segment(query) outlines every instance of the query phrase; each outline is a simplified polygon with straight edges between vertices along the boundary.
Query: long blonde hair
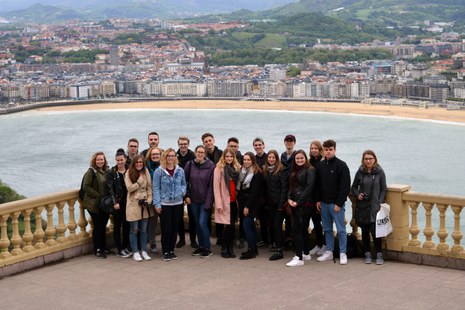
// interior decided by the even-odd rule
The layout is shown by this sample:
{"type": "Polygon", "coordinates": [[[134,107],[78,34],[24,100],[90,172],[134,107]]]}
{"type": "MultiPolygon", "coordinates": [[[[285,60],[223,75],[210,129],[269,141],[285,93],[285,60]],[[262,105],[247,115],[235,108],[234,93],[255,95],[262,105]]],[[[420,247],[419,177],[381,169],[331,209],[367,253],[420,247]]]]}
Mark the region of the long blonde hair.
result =
{"type": "Polygon", "coordinates": [[[228,148],[226,148],[223,152],[216,166],[217,167],[220,169],[224,169],[224,168],[227,164],[225,158],[225,157],[227,154],[231,154],[233,157],[233,161],[231,165],[236,171],[239,171],[241,168],[241,166],[236,157],[235,153],[232,149],[228,148]]]}

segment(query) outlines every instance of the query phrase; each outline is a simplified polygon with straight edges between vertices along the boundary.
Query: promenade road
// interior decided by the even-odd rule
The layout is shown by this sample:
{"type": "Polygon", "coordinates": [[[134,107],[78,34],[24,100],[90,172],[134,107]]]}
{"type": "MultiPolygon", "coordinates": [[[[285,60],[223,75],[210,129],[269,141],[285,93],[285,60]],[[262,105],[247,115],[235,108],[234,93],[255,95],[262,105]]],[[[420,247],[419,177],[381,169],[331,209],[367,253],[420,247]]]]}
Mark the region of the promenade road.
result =
{"type": "Polygon", "coordinates": [[[351,259],[346,267],[332,262],[317,262],[315,258],[300,267],[285,267],[285,263],[292,257],[291,252],[285,252],[285,259],[272,262],[268,260],[270,253],[268,249],[261,249],[258,258],[250,260],[225,259],[220,256],[218,246],[213,246],[214,255],[205,259],[191,256],[191,248],[187,246],[176,252],[179,257],[177,261],[163,262],[158,253],[152,260],[138,263],[129,258],[110,256],[106,259],[98,259],[91,255],[86,255],[0,280],[0,289],[2,309],[255,309],[458,309],[465,309],[465,271],[447,269],[386,261],[382,266],[364,264],[363,259],[351,259]]]}

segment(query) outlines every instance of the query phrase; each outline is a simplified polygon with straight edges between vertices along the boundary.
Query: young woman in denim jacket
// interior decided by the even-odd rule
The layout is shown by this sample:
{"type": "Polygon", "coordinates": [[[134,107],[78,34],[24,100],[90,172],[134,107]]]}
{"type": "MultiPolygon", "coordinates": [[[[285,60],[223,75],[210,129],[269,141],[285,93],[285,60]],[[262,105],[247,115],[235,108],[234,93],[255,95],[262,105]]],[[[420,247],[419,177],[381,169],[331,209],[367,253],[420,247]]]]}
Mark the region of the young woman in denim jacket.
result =
{"type": "Polygon", "coordinates": [[[170,261],[177,258],[174,251],[180,216],[183,211],[184,199],[186,192],[186,181],[184,171],[178,164],[176,152],[173,148],[168,148],[163,154],[160,167],[153,173],[153,189],[154,203],[156,210],[160,217],[161,231],[161,239],[163,254],[162,259],[165,261],[170,261]]]}

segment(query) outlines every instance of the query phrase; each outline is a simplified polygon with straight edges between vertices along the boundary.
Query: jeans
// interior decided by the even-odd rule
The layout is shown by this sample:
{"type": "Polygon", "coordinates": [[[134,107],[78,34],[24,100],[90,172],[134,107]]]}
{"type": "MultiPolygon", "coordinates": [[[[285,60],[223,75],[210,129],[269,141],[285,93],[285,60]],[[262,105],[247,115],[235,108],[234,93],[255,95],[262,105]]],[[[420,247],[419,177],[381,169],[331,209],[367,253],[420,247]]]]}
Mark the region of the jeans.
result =
{"type": "Polygon", "coordinates": [[[205,203],[198,203],[192,202],[190,206],[192,210],[194,220],[196,224],[196,230],[198,235],[199,245],[200,248],[208,250],[211,250],[210,233],[207,223],[210,217],[211,209],[205,209],[205,203]]]}
{"type": "Polygon", "coordinates": [[[109,217],[108,215],[101,212],[96,213],[90,212],[89,213],[92,219],[93,225],[93,229],[92,234],[94,246],[94,252],[98,252],[96,251],[98,250],[104,251],[107,247],[106,242],[106,228],[108,221],[109,217]]]}
{"type": "Polygon", "coordinates": [[[256,230],[255,221],[253,217],[249,216],[244,216],[243,219],[243,226],[248,246],[248,250],[251,251],[249,250],[255,251],[257,247],[256,244],[256,230]]]}
{"type": "Polygon", "coordinates": [[[129,222],[130,228],[130,233],[129,238],[133,253],[139,252],[137,236],[139,231],[141,250],[143,251],[147,251],[147,243],[148,237],[147,230],[148,222],[148,218],[144,219],[142,219],[137,221],[133,221],[129,222]]]}
{"type": "Polygon", "coordinates": [[[339,242],[340,253],[346,253],[347,237],[345,223],[345,205],[343,204],[340,208],[339,212],[334,212],[335,203],[325,203],[321,202],[321,210],[322,224],[328,252],[334,250],[333,222],[337,225],[336,226],[339,242]]]}

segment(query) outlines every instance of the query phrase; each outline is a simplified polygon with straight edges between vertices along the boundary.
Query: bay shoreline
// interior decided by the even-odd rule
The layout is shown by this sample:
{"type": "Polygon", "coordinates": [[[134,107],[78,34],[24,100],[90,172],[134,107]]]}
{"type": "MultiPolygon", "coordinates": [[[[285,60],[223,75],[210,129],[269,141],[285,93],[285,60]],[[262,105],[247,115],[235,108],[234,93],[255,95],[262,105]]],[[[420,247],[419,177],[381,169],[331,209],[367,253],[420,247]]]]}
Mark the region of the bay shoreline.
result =
{"type": "Polygon", "coordinates": [[[65,106],[41,107],[32,110],[43,112],[52,111],[70,112],[77,111],[109,110],[116,109],[120,110],[129,109],[207,109],[257,110],[294,111],[307,111],[331,113],[395,117],[447,122],[460,123],[465,124],[465,110],[447,110],[443,108],[433,107],[426,108],[422,107],[383,105],[372,105],[363,103],[341,102],[318,102],[296,101],[248,101],[226,100],[174,100],[172,101],[153,101],[119,102],[67,105],[65,106]]]}

